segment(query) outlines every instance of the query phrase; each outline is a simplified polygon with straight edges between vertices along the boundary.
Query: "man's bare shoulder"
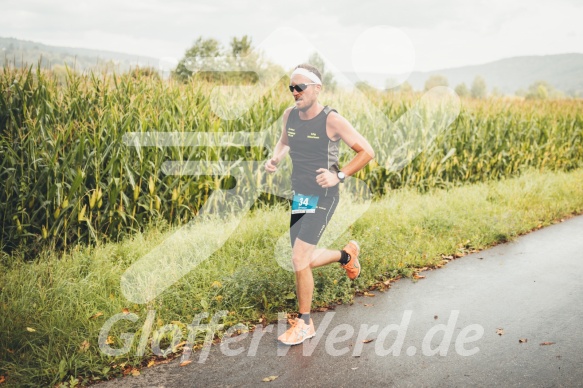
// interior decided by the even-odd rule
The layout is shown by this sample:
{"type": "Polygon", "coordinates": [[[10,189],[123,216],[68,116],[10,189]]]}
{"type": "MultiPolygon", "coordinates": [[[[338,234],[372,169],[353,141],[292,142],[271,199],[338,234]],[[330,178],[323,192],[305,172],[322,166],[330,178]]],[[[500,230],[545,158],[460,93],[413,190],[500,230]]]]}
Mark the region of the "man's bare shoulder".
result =
{"type": "Polygon", "coordinates": [[[283,114],[283,115],[284,120],[288,120],[286,119],[290,116],[289,115],[294,108],[293,106],[286,108],[283,114]]]}
{"type": "Polygon", "coordinates": [[[339,112],[332,111],[328,114],[328,117],[326,123],[327,123],[327,127],[330,128],[334,130],[341,130],[346,127],[350,128],[352,127],[348,120],[338,113],[339,112]]]}

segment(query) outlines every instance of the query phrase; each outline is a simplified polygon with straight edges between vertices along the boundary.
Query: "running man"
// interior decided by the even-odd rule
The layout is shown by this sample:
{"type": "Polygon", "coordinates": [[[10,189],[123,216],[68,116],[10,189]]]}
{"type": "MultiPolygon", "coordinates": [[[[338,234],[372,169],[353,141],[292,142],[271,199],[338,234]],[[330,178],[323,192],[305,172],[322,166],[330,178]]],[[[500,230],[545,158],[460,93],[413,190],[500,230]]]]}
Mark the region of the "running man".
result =
{"type": "Polygon", "coordinates": [[[289,87],[295,100],[295,106],[289,108],[284,112],[282,133],[274,150],[273,156],[265,165],[265,170],[271,173],[275,172],[279,163],[289,151],[292,161],[292,187],[294,194],[292,205],[290,227],[290,236],[292,248],[292,261],[296,278],[296,290],[299,307],[299,317],[291,323],[291,328],[278,338],[283,344],[296,345],[315,335],[314,325],[310,315],[314,285],[312,269],[338,261],[346,271],[348,277],[353,280],[359,276],[361,270],[358,258],[360,248],[356,241],[350,241],[341,251],[315,248],[333,214],[339,201],[339,184],[365,166],[374,156],[374,151],[365,138],[355,130],[349,122],[334,110],[317,102],[322,87],[321,74],[315,67],[307,64],[300,64],[291,74],[289,87]],[[347,165],[340,169],[338,162],[339,143],[341,139],[357,153],[347,165]]]}

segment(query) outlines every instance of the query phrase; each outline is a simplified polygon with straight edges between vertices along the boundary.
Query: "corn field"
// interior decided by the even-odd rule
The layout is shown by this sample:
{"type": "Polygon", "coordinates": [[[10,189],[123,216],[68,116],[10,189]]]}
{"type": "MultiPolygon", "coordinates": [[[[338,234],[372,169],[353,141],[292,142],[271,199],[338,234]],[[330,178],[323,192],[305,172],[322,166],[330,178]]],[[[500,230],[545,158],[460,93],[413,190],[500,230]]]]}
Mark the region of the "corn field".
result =
{"type": "MultiPolygon", "coordinates": [[[[4,68],[0,75],[0,215],[2,226],[0,246],[5,253],[21,249],[33,258],[41,248],[63,249],[74,243],[112,240],[141,229],[150,222],[162,220],[179,226],[192,219],[206,202],[209,208],[222,206],[207,203],[213,192],[231,191],[233,195],[248,198],[247,192],[261,188],[262,194],[256,204],[268,204],[278,200],[267,187],[285,187],[290,175],[290,164],[284,164],[277,176],[266,176],[260,166],[270,156],[281,130],[281,114],[292,102],[284,79],[272,90],[256,97],[249,109],[233,118],[218,114],[210,83],[192,81],[185,85],[148,76],[83,74],[70,72],[65,81],[41,70],[4,68]],[[217,138],[218,145],[185,142],[134,147],[127,134],[147,134],[153,131],[187,135],[210,132],[226,135],[217,138]],[[164,170],[165,162],[203,162],[197,174],[172,174],[164,170]],[[236,142],[237,133],[252,136],[253,142],[243,146],[236,142]],[[224,169],[218,161],[229,161],[231,167],[224,169]],[[251,169],[242,167],[248,161],[256,162],[251,169]]],[[[383,162],[391,159],[401,140],[398,125],[391,124],[409,111],[419,96],[341,91],[329,95],[323,94],[321,99],[338,110],[370,141],[377,154],[375,160],[357,175],[377,196],[407,185],[423,190],[514,176],[529,168],[540,170],[570,170],[583,165],[583,102],[579,100],[546,101],[463,100],[461,112],[454,121],[401,166],[391,169],[383,162]]],[[[352,153],[345,146],[341,154],[341,164],[346,162],[352,153]]]]}

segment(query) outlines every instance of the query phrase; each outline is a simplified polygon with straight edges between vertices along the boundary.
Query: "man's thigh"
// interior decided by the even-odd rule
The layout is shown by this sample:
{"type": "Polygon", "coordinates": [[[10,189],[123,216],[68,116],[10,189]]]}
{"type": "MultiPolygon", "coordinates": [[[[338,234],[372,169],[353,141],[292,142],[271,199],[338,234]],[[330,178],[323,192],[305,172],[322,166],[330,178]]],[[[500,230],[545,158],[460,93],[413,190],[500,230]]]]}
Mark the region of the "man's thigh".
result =
{"type": "Polygon", "coordinates": [[[319,241],[335,210],[339,200],[339,197],[322,197],[319,201],[315,213],[293,214],[291,215],[290,226],[290,239],[293,248],[297,239],[315,246],[319,241]]]}

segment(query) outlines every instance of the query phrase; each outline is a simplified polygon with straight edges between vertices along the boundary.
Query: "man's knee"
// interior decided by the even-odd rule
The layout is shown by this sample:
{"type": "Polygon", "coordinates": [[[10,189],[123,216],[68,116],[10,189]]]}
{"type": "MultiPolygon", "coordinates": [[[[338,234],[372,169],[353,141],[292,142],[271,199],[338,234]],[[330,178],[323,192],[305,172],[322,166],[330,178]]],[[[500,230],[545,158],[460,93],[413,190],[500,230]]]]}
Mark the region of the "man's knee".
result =
{"type": "Polygon", "coordinates": [[[315,249],[315,246],[307,243],[299,239],[296,239],[292,253],[292,262],[296,271],[304,269],[310,266],[313,253],[315,249]]]}
{"type": "Polygon", "coordinates": [[[292,261],[295,271],[299,271],[304,269],[310,266],[310,261],[311,255],[299,254],[293,254],[292,257],[292,261]]]}

